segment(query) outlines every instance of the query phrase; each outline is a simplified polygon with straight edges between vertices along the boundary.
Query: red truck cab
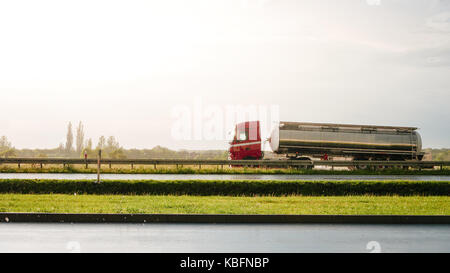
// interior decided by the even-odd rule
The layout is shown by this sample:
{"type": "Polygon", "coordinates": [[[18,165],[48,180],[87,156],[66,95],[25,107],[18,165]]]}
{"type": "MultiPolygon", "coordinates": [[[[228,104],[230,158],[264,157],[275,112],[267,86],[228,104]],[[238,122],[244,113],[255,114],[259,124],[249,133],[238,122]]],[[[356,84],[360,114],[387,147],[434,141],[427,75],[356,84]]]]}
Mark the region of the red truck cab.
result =
{"type": "Polygon", "coordinates": [[[260,125],[259,121],[248,121],[246,122],[238,123],[235,128],[235,132],[233,140],[230,143],[230,147],[229,152],[231,160],[257,160],[262,159],[263,155],[261,145],[260,125]]]}

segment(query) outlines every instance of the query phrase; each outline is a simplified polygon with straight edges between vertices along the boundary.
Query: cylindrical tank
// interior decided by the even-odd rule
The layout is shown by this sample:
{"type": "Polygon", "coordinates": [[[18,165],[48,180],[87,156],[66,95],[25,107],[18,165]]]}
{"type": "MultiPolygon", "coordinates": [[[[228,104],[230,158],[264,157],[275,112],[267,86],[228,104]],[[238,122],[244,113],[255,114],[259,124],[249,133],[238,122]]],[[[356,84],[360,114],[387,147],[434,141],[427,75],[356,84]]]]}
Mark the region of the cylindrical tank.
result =
{"type": "Polygon", "coordinates": [[[424,155],[421,152],[421,139],[419,134],[415,130],[418,128],[410,127],[381,126],[317,123],[287,122],[281,122],[273,130],[269,139],[270,145],[273,152],[278,153],[318,156],[326,154],[338,156],[348,156],[357,159],[397,159],[420,158],[424,155]]]}

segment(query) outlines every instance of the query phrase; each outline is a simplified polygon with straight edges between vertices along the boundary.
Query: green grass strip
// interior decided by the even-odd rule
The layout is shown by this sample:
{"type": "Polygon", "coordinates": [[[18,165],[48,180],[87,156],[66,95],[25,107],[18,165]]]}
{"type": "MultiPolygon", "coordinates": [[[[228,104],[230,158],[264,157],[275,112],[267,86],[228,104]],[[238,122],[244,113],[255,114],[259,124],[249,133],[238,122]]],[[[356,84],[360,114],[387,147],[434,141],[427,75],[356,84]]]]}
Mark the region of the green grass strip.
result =
{"type": "Polygon", "coordinates": [[[181,180],[177,181],[155,180],[130,181],[118,180],[112,180],[104,181],[98,184],[90,180],[37,180],[7,179],[0,181],[0,193],[41,194],[55,193],[64,194],[100,194],[145,195],[185,195],[206,196],[210,195],[229,196],[279,196],[292,195],[317,196],[375,195],[392,195],[409,196],[413,195],[432,196],[450,196],[450,181],[321,181],[265,181],[257,180],[253,181],[245,180],[234,181],[214,180],[181,180]]]}
{"type": "MultiPolygon", "coordinates": [[[[156,169],[146,166],[137,166],[132,169],[126,166],[109,168],[107,165],[102,165],[101,173],[110,174],[275,174],[280,175],[284,174],[289,175],[297,174],[302,175],[450,175],[450,168],[446,167],[442,170],[438,169],[423,169],[425,170],[413,169],[406,170],[395,168],[368,170],[333,170],[315,169],[311,170],[288,168],[281,169],[249,168],[224,168],[209,166],[204,166],[200,169],[197,167],[186,167],[174,168],[161,166],[156,169]]],[[[97,173],[97,169],[92,167],[86,168],[78,166],[69,165],[64,168],[51,166],[42,168],[38,167],[30,167],[22,166],[22,169],[15,166],[0,166],[0,173],[97,173]]]]}
{"type": "Polygon", "coordinates": [[[352,196],[312,197],[308,196],[264,197],[201,196],[179,196],[141,195],[137,196],[123,195],[80,195],[46,194],[40,195],[0,194],[0,212],[30,212],[53,213],[167,213],[218,214],[313,214],[372,215],[450,215],[450,197],[436,196],[427,197],[421,196],[352,196]]]}

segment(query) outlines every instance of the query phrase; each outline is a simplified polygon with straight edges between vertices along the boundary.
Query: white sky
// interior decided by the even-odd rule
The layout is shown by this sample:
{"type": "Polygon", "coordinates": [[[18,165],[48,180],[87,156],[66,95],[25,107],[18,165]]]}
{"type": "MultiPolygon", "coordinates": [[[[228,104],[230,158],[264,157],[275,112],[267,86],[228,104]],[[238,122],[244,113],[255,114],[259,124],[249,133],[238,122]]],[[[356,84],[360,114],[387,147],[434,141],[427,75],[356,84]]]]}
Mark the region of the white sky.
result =
{"type": "Polygon", "coordinates": [[[178,141],[171,136],[171,128],[175,121],[170,111],[179,104],[193,106],[195,97],[200,97],[205,105],[280,105],[280,120],[414,126],[419,127],[425,147],[450,147],[450,1],[421,0],[284,1],[280,0],[130,1],[0,1],[0,135],[6,135],[16,148],[52,148],[65,141],[67,123],[83,121],[87,137],[92,137],[95,144],[100,135],[114,135],[125,148],[151,148],[157,145],[178,149],[222,149],[227,147],[227,141],[178,141]]]}

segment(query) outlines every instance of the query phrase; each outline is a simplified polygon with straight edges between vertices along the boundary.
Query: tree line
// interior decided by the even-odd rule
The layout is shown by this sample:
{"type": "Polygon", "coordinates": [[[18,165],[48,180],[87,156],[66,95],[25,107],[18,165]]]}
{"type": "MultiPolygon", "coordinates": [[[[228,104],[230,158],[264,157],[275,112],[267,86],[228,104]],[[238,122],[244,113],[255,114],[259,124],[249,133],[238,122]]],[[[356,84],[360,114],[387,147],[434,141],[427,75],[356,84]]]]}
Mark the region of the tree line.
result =
{"type": "Polygon", "coordinates": [[[78,157],[83,158],[86,152],[88,158],[96,158],[99,150],[102,150],[102,158],[123,159],[127,158],[138,159],[150,159],[154,158],[169,159],[227,159],[229,152],[222,150],[198,150],[200,151],[187,150],[175,151],[158,145],[151,149],[126,149],[122,147],[114,136],[104,137],[106,136],[100,136],[94,148],[94,146],[92,138],[86,138],[85,133],[85,129],[83,124],[80,120],[77,127],[73,129],[72,122],[68,123],[65,143],[60,143],[57,148],[43,149],[16,149],[8,139],[4,136],[0,137],[0,157],[78,157]]]}
{"type": "Polygon", "coordinates": [[[80,121],[78,125],[75,129],[75,137],[74,135],[71,122],[70,121],[67,128],[66,139],[65,144],[61,143],[57,149],[61,152],[63,151],[65,156],[76,156],[83,157],[85,154],[89,157],[96,157],[99,150],[103,151],[103,156],[108,158],[119,159],[123,159],[128,157],[125,154],[125,150],[121,147],[119,143],[114,136],[109,136],[107,139],[105,136],[101,136],[98,141],[96,146],[94,148],[92,138],[85,139],[85,132],[83,123],[80,121]]]}

